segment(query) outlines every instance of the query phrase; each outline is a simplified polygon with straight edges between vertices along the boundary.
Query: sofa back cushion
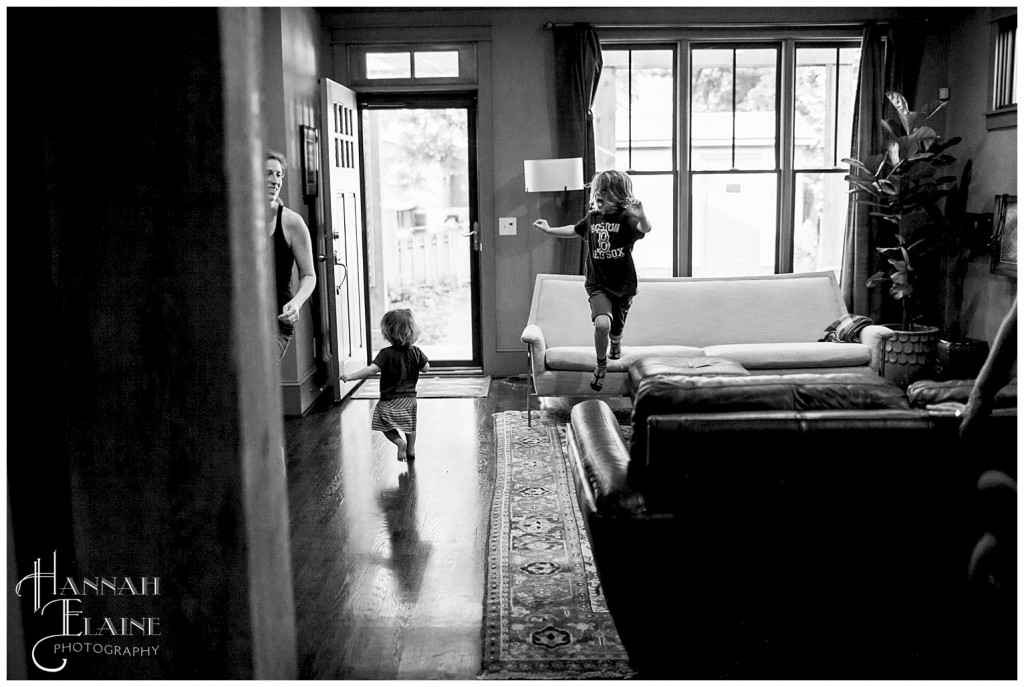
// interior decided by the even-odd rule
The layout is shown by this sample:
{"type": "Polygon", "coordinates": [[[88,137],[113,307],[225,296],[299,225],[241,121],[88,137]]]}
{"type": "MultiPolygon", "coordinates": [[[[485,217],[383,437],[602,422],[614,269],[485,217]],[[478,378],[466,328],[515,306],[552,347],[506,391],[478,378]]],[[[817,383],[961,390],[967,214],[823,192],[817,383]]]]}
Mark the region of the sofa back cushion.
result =
{"type": "Polygon", "coordinates": [[[885,378],[852,373],[809,374],[693,377],[651,376],[640,380],[634,385],[630,456],[637,469],[651,465],[655,458],[649,442],[648,419],[655,416],[757,412],[766,411],[879,410],[908,410],[910,406],[903,391],[885,378]]]}
{"type": "MultiPolygon", "coordinates": [[[[702,347],[714,345],[744,343],[814,342],[822,338],[826,327],[848,313],[833,272],[714,278],[642,278],[627,321],[624,343],[634,346],[675,344],[702,347]]],[[[550,275],[537,275],[529,321],[543,329],[547,347],[593,345],[593,334],[589,306],[582,276],[550,275]]]]}

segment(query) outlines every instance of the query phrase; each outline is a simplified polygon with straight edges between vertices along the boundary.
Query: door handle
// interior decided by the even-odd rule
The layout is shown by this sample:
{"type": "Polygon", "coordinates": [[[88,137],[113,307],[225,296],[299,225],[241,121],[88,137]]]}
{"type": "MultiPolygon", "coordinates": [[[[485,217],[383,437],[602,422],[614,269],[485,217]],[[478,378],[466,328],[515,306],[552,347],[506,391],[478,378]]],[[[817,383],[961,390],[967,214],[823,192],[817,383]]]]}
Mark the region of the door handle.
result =
{"type": "Polygon", "coordinates": [[[468,235],[472,237],[472,247],[474,251],[479,252],[481,249],[480,237],[479,228],[479,222],[473,222],[473,231],[468,235]]]}
{"type": "Polygon", "coordinates": [[[321,254],[319,255],[318,256],[318,261],[321,262],[326,262],[327,258],[326,255],[321,254]]]}

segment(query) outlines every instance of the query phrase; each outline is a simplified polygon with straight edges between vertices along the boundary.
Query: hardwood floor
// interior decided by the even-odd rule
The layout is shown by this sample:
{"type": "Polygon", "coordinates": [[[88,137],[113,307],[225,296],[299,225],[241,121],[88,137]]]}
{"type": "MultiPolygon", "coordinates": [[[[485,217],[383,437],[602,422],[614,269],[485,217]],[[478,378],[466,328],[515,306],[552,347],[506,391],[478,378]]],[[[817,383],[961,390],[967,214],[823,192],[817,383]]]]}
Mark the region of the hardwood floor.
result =
{"type": "Polygon", "coordinates": [[[493,379],[488,398],[418,400],[417,461],[407,464],[396,461],[396,449],[381,433],[369,430],[374,401],[355,399],[313,410],[308,416],[285,421],[299,665],[301,679],[474,679],[480,673],[482,612],[488,515],[494,483],[493,413],[526,407],[526,381],[493,379]]]}

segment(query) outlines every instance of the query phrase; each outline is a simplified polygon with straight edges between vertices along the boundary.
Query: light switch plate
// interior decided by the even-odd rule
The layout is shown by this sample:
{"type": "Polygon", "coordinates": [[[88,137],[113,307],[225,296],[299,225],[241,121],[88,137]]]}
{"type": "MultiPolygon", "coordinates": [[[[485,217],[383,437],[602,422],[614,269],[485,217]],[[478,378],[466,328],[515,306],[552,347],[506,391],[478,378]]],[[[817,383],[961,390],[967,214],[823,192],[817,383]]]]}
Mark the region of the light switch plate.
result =
{"type": "Polygon", "coordinates": [[[499,235],[517,235],[517,220],[513,217],[501,217],[499,220],[499,235]]]}

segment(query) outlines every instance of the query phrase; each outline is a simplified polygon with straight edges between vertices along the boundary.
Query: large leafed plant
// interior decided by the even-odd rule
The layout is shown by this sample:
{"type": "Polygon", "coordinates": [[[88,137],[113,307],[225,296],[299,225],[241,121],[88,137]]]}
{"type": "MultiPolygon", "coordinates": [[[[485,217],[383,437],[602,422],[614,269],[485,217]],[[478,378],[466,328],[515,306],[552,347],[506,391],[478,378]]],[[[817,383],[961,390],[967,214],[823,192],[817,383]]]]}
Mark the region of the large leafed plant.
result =
{"type": "Polygon", "coordinates": [[[852,171],[846,178],[852,184],[851,193],[861,194],[857,201],[871,208],[869,214],[883,222],[881,236],[891,236],[892,244],[876,249],[888,259],[890,267],[871,276],[866,283],[869,288],[887,282],[891,283],[889,293],[903,305],[903,328],[910,331],[921,314],[922,289],[938,290],[938,284],[923,283],[923,275],[936,273],[929,262],[938,262],[938,252],[950,234],[943,200],[955,190],[956,176],[940,176],[940,171],[957,161],[946,150],[960,141],[960,137],[944,139],[925,122],[946,105],[946,101],[933,101],[920,111],[911,111],[904,97],[895,91],[885,93],[898,115],[897,119],[881,120],[887,138],[885,150],[864,160],[844,159],[852,171]]]}

